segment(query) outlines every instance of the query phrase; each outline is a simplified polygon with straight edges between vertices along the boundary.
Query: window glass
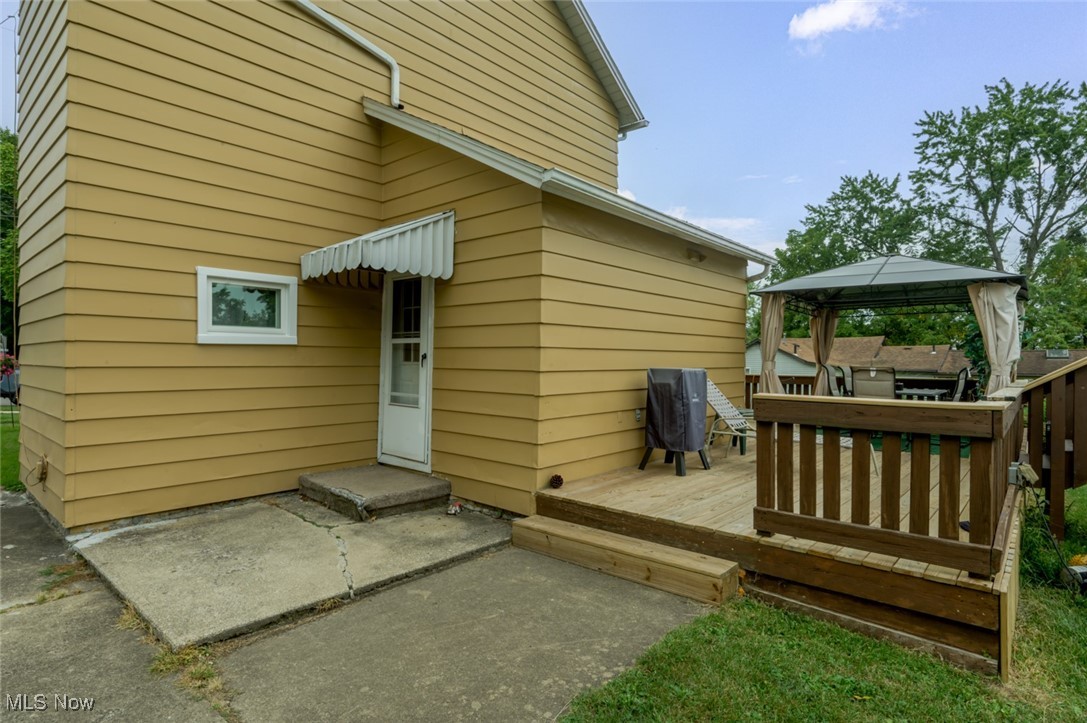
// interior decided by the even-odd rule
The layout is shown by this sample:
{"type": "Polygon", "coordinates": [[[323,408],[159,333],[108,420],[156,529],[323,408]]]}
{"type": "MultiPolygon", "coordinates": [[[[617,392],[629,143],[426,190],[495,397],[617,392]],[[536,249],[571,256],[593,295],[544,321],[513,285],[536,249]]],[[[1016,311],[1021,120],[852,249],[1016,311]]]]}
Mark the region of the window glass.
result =
{"type": "Polygon", "coordinates": [[[203,344],[297,344],[297,281],[295,277],[203,267],[197,267],[197,342],[203,344]]]}
{"type": "Polygon", "coordinates": [[[281,290],[223,282],[212,282],[212,326],[275,328],[280,327],[281,305],[281,290]]]}

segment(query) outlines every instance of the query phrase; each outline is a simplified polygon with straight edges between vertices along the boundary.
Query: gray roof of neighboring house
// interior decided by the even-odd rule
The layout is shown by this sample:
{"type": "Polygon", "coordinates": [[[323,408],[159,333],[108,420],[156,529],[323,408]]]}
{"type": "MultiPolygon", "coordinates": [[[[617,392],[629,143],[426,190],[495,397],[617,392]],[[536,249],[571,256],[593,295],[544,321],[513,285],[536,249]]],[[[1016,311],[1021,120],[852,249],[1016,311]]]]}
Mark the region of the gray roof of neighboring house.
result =
{"type": "Polygon", "coordinates": [[[1087,349],[1070,349],[1067,357],[1057,357],[1049,356],[1053,353],[1045,350],[1026,350],[1021,352],[1021,357],[1017,366],[1017,376],[1022,377],[1028,377],[1035,378],[1044,376],[1069,364],[1087,357],[1087,349]]]}

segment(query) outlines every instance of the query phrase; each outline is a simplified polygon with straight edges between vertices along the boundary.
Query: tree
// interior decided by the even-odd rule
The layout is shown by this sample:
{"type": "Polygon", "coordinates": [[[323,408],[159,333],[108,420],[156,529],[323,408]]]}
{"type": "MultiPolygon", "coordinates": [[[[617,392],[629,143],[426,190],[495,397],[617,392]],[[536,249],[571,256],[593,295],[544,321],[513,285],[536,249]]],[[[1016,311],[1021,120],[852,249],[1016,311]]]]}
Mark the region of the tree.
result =
{"type": "Polygon", "coordinates": [[[1056,242],[1045,260],[1039,267],[1035,284],[1031,287],[1031,302],[1024,319],[1024,348],[1087,348],[1087,236],[1082,232],[1067,236],[1056,242]]]}
{"type": "Polygon", "coordinates": [[[1012,267],[1032,280],[1055,240],[1083,228],[1087,220],[1087,82],[1075,90],[1061,81],[1036,86],[1028,83],[1018,90],[1005,79],[987,88],[988,106],[963,107],[957,114],[949,111],[925,112],[916,132],[918,168],[910,174],[918,207],[924,211],[932,229],[943,229],[944,234],[930,238],[930,251],[943,251],[942,260],[985,259],[984,265],[1003,271],[1012,267]],[[940,240],[954,239],[941,249],[940,240]]]}
{"type": "Polygon", "coordinates": [[[18,259],[17,181],[18,147],[17,136],[8,129],[0,129],[0,331],[9,339],[9,345],[13,344],[17,311],[18,259]]]}
{"type": "MultiPolygon", "coordinates": [[[[922,252],[931,236],[930,228],[912,201],[899,191],[901,177],[888,178],[869,172],[863,177],[844,176],[838,189],[821,205],[807,205],[802,230],[790,230],[783,249],[775,251],[777,262],[769,276],[768,284],[853,263],[876,256],[897,254],[916,255],[922,252]]],[[[864,309],[841,314],[838,336],[887,335],[891,343],[912,344],[946,342],[948,321],[933,315],[917,316],[876,315],[864,309]]],[[[787,311],[784,326],[786,336],[809,336],[808,315],[787,311]]]]}

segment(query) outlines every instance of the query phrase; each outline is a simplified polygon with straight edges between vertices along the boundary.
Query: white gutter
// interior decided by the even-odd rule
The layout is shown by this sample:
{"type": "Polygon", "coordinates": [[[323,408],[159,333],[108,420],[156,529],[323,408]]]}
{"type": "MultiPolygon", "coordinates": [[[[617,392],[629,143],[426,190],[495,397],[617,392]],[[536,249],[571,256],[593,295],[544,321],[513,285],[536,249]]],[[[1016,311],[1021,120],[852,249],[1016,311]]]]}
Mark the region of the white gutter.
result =
{"type": "Polygon", "coordinates": [[[360,35],[336,18],[317,6],[310,0],[292,0],[298,7],[356,45],[383,62],[390,68],[390,106],[399,109],[403,108],[400,102],[400,72],[399,65],[393,57],[373,43],[360,35]]]}
{"type": "MultiPolygon", "coordinates": [[[[753,283],[758,281],[765,277],[771,270],[773,263],[764,263],[764,268],[755,274],[747,277],[746,280],[749,283],[753,283]]],[[[760,261],[757,263],[763,263],[760,261]]]]}
{"type": "Polygon", "coordinates": [[[541,190],[705,247],[716,249],[768,267],[776,262],[773,257],[739,243],[623,197],[614,192],[555,168],[546,169],[464,135],[365,97],[363,103],[365,115],[389,124],[454,151],[541,190]]]}

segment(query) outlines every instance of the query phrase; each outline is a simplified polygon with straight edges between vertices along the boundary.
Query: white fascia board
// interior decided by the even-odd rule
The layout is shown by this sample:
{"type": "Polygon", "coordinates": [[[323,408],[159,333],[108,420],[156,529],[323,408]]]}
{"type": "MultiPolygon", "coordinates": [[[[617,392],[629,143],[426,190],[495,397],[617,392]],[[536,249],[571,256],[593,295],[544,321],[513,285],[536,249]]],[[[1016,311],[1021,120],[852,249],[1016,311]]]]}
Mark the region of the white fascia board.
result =
{"type": "Polygon", "coordinates": [[[614,192],[555,168],[547,169],[519,158],[511,154],[369,98],[363,98],[363,105],[365,114],[466,156],[540,190],[700,245],[767,266],[776,262],[774,258],[744,245],[623,197],[614,192]]]}
{"type": "Polygon", "coordinates": [[[621,134],[646,127],[649,123],[640,109],[609,51],[603,41],[582,0],[557,0],[556,4],[594,72],[616,109],[619,122],[618,129],[621,134]]]}
{"type": "Polygon", "coordinates": [[[682,238],[695,244],[726,252],[744,259],[762,264],[774,264],[774,258],[742,244],[623,197],[558,169],[549,169],[545,174],[542,190],[650,228],[682,238]]]}

